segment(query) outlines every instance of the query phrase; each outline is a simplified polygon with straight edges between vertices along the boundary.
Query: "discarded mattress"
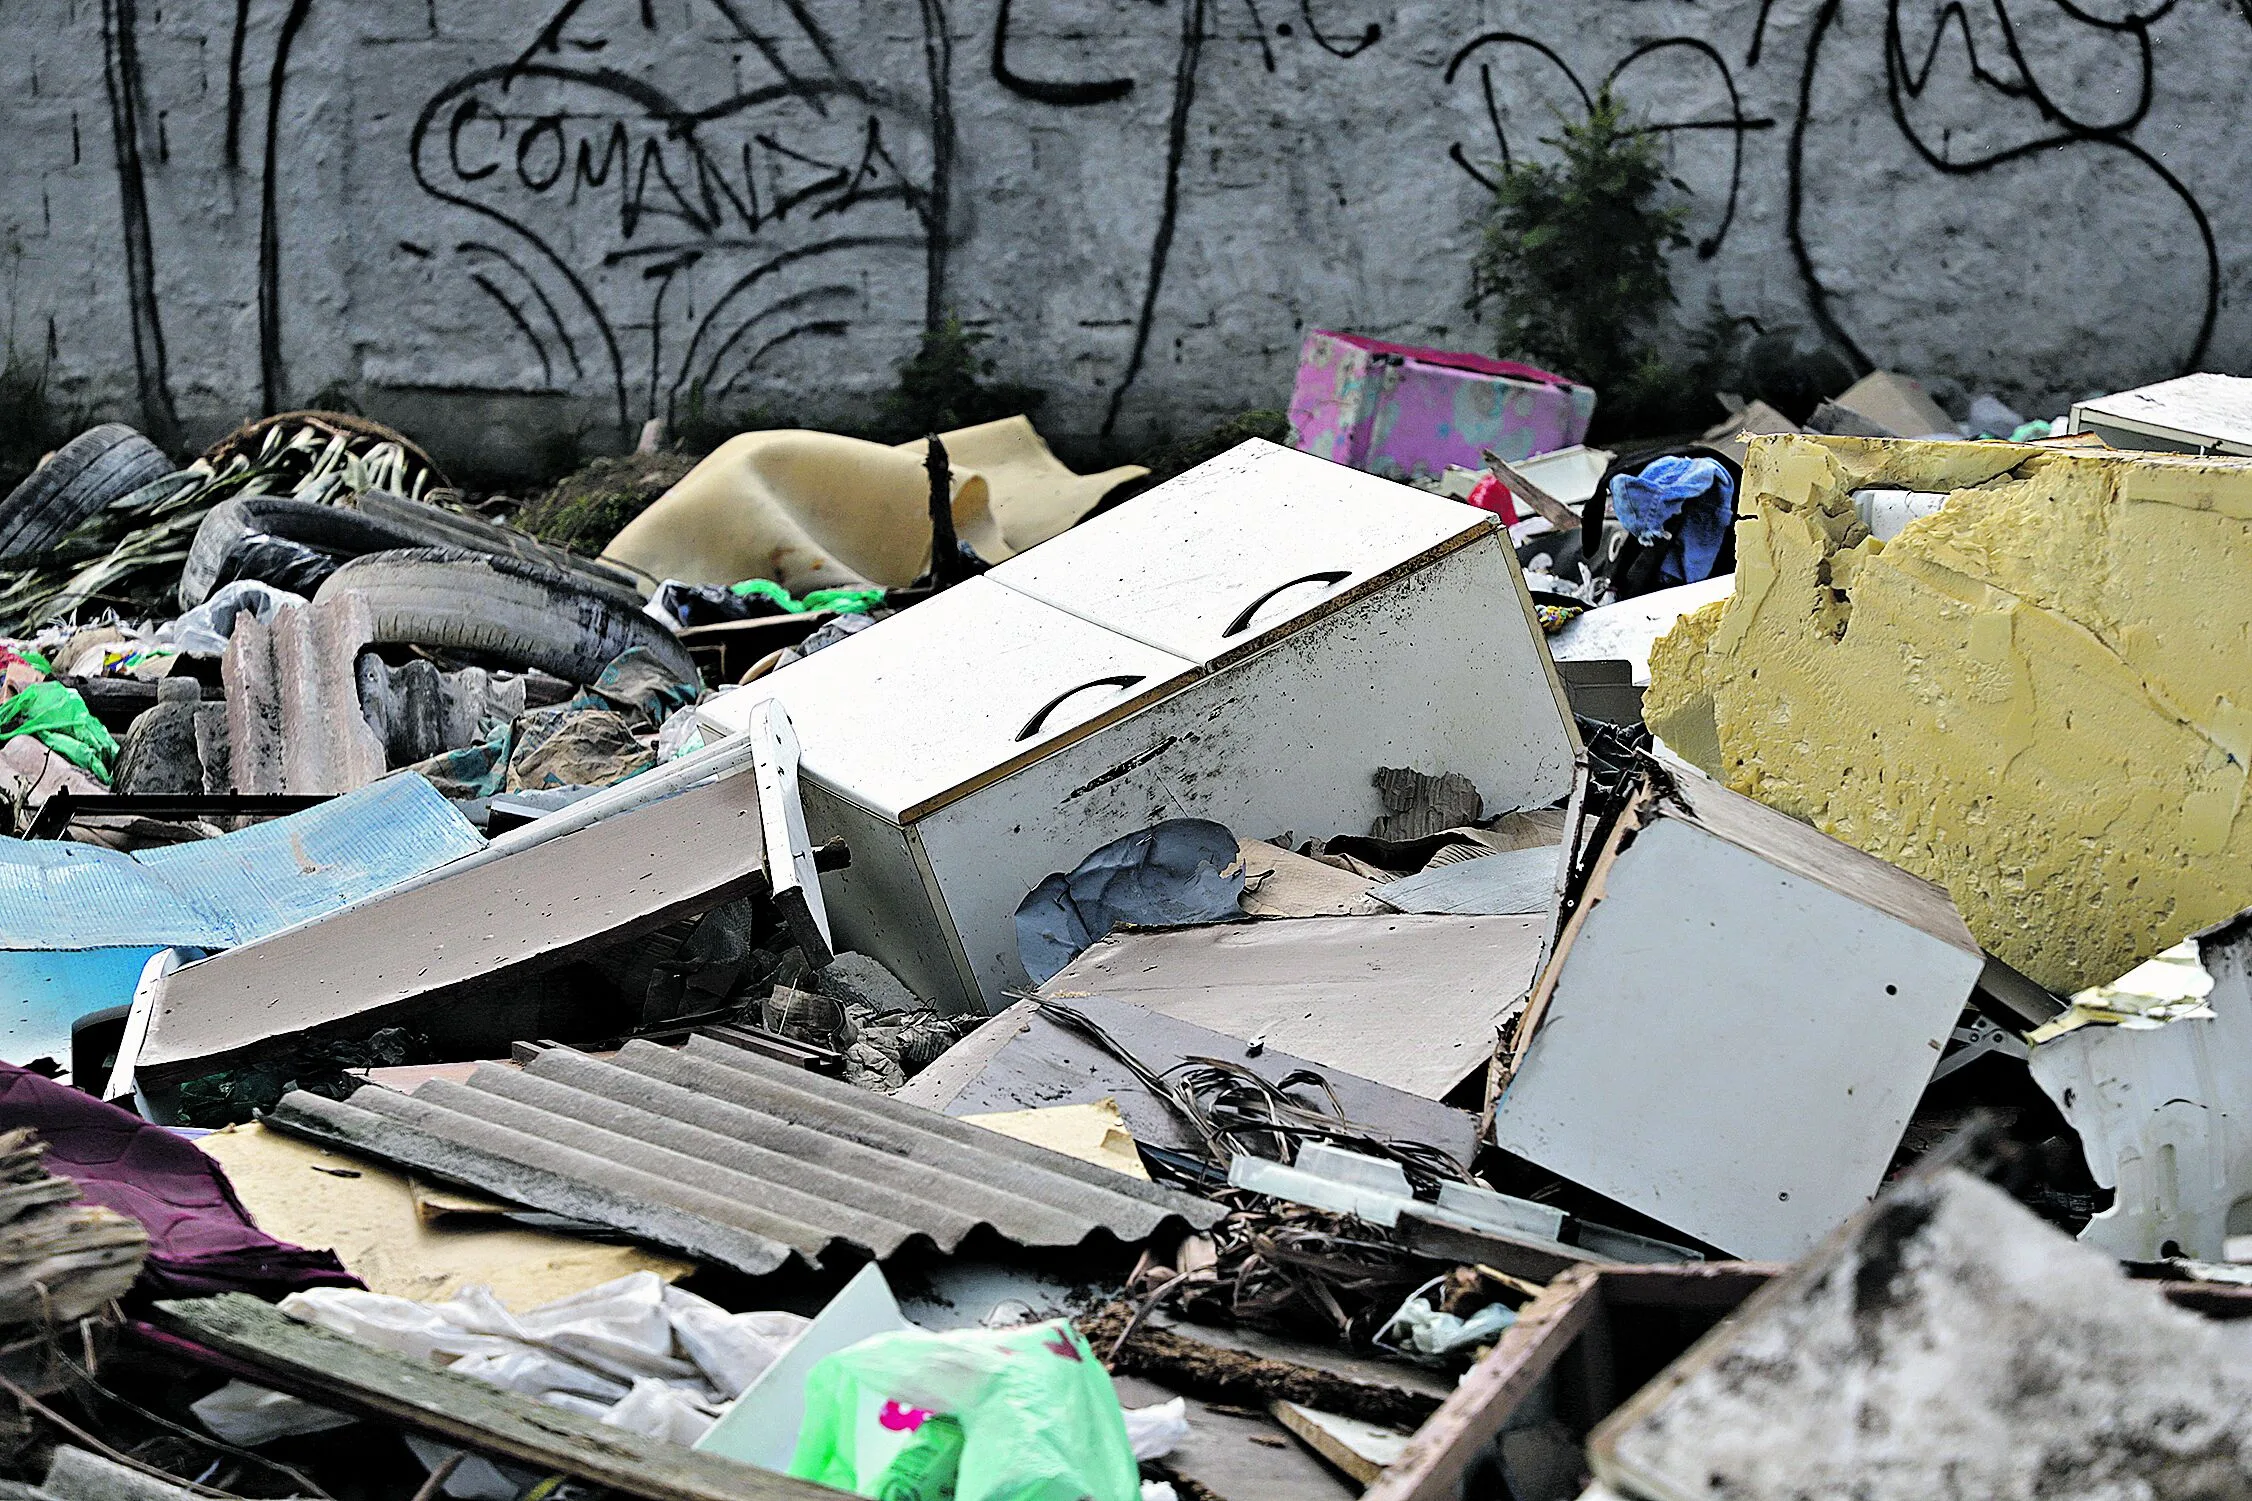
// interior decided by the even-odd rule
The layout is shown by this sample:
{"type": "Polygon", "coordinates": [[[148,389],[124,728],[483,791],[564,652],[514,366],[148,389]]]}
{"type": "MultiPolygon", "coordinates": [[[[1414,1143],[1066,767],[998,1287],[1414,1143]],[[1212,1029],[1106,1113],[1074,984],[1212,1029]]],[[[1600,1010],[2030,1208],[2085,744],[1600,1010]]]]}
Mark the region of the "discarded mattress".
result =
{"type": "Polygon", "coordinates": [[[342,1102],[294,1092],[266,1119],[273,1126],[554,1212],[591,1221],[755,1275],[776,1269],[794,1253],[812,1264],[843,1246],[886,1259],[913,1242],[951,1252],[982,1226],[1023,1247],[1071,1247],[1102,1230],[1130,1244],[1147,1238],[1169,1221],[1203,1229],[1217,1219],[1220,1207],[700,1036],[678,1051],[636,1040],[607,1062],[564,1048],[543,1049],[523,1070],[483,1067],[465,1083],[433,1079],[409,1095],[369,1088],[342,1102]]]}
{"type": "Polygon", "coordinates": [[[301,1287],[358,1284],[329,1251],[302,1249],[271,1238],[255,1227],[218,1165],[183,1138],[79,1090],[0,1063],[0,1120],[35,1129],[48,1148],[44,1161],[50,1171],[78,1182],[85,1199],[131,1217],[146,1229],[151,1245],[141,1284],[151,1295],[199,1297],[236,1290],[273,1298],[301,1287]]]}
{"type": "MultiPolygon", "coordinates": [[[[656,578],[719,586],[754,578],[772,579],[797,595],[816,588],[871,584],[904,588],[926,570],[931,546],[929,479],[920,456],[859,439],[801,429],[744,433],[721,445],[608,543],[602,558],[656,578]]],[[[1002,531],[990,508],[987,481],[960,468],[952,474],[954,520],[958,535],[989,560],[1004,551],[1002,531]]]]}
{"type": "Polygon", "coordinates": [[[2067,994],[2108,980],[2161,949],[2252,904],[2252,822],[2243,793],[2252,750],[2252,595],[2239,585],[2252,566],[2252,461],[1986,443],[1926,443],[1787,436],[1753,441],[1734,595],[1688,616],[1653,649],[1646,722],[1673,750],[1745,792],[1949,889],[1981,944],[2049,989],[2067,994]],[[1882,545],[1869,540],[1852,497],[1869,488],[1954,492],[1951,502],[1882,545]]]}

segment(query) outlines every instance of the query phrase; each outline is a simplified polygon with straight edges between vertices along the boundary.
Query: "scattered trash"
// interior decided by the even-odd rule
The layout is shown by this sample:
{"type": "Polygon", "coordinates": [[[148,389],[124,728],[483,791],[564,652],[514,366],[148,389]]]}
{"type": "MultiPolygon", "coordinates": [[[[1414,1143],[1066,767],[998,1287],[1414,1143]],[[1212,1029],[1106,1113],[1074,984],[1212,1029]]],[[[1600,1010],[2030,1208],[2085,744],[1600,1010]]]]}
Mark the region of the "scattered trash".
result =
{"type": "Polygon", "coordinates": [[[2252,954],[2238,812],[2248,755],[2241,642],[2252,383],[2206,375],[2082,401],[2052,423],[1973,389],[1959,424],[1916,381],[1762,334],[1708,438],[1582,447],[1598,393],[1528,366],[1317,330],[1306,338],[1290,419],[1256,410],[1144,467],[1074,473],[966,352],[978,339],[948,315],[912,370],[899,446],[807,430],[728,431],[703,398],[531,504],[459,490],[409,438],[348,414],[289,412],[244,427],[183,468],[127,426],[91,428],[0,501],[0,1103],[0,1484],[34,1496],[626,1496],[671,1501],[850,1493],[931,1501],[1681,1497],[2031,1490],[2044,1473],[2159,1497],[2201,1495],[2248,1465],[2235,1320],[2252,1311],[2252,954]]]}

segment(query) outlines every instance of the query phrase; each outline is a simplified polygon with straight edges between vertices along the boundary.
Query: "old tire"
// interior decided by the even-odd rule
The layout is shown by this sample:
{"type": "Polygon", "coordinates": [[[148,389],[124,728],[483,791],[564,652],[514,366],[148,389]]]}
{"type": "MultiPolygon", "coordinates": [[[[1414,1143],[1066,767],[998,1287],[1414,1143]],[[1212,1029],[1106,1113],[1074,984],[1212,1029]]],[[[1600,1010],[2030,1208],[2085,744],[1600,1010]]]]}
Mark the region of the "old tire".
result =
{"type": "Polygon", "coordinates": [[[377,643],[418,645],[481,654],[580,684],[591,682],[618,654],[638,645],[688,683],[700,681],[687,650],[669,629],[643,613],[634,595],[522,560],[452,548],[418,548],[372,554],[346,563],[321,587],[317,599],[357,591],[369,601],[377,643]]]}
{"type": "Polygon", "coordinates": [[[430,545],[433,539],[355,510],[278,496],[248,496],[222,502],[211,509],[200,524],[181,573],[177,596],[183,610],[201,605],[218,586],[238,578],[257,578],[286,588],[298,581],[263,577],[254,563],[258,542],[270,538],[333,557],[338,562],[371,553],[430,545]]]}
{"type": "Polygon", "coordinates": [[[175,466],[154,443],[127,425],[111,423],[93,427],[64,445],[43,465],[0,501],[0,559],[35,553],[51,548],[102,507],[174,472],[175,466]]]}

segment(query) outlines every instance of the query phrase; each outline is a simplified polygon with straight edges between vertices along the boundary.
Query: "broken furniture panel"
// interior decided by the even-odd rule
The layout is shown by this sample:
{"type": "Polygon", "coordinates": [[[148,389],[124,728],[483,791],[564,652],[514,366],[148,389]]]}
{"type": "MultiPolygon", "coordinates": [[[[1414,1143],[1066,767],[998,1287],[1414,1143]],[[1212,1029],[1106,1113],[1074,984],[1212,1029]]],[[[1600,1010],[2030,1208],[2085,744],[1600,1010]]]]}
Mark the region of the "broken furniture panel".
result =
{"type": "Polygon", "coordinates": [[[2207,454],[2252,455],[2252,379],[2213,373],[2194,373],[2146,386],[2080,401],[2071,407],[2066,431],[2096,436],[2113,448],[2207,454]]]}
{"type": "MultiPolygon", "coordinates": [[[[1126,1065],[1082,1035],[1039,1014],[1037,1001],[1023,1001],[992,1019],[910,1081],[894,1098],[959,1116],[1114,1099],[1134,1140],[1156,1147],[1196,1149],[1202,1146],[1173,1110],[1150,1093],[1126,1065]]],[[[1320,1074],[1348,1120],[1391,1138],[1426,1143],[1465,1163],[1476,1153],[1476,1121],[1472,1115],[1271,1046],[1253,1049],[1246,1042],[1117,998],[1085,994],[1067,1002],[1160,1075],[1191,1057],[1221,1057],[1275,1082],[1303,1069],[1320,1074]]]]}
{"type": "Polygon", "coordinates": [[[1954,1168],[1936,1168],[1906,1177],[1803,1262],[1774,1281],[1594,1430],[1588,1448],[1597,1477],[1622,1495],[1657,1501],[1780,1501],[1848,1495],[1882,1501],[1954,1497],[2025,1501],[2060,1493],[2182,1501],[2241,1493],[2252,1466],[2252,1339],[2171,1305],[2155,1287],[2128,1282],[2112,1259],[2078,1245],[1993,1186],[1954,1168]]]}
{"type": "Polygon", "coordinates": [[[1439,1100],[1488,1063],[1498,1026],[1524,995],[1538,967],[1547,921],[1541,916],[1390,916],[1287,919],[1159,931],[1119,932],[1091,947],[1039,990],[1044,999],[1066,999],[1083,993],[1129,1003],[1245,1041],[1266,1044],[1428,1099],[1439,1100]]]}
{"type": "Polygon", "coordinates": [[[170,945],[219,950],[249,943],[479,850],[485,841],[422,777],[404,772],[311,807],[227,834],[128,853],[61,839],[0,841],[0,1056],[23,1063],[42,1056],[68,1061],[72,1024],[90,1013],[129,1002],[147,959],[170,945]]]}
{"type": "Polygon", "coordinates": [[[1209,818],[1250,839],[1297,830],[1363,829],[1384,810],[1371,779],[1380,766],[1465,776],[1493,809],[1547,805],[1568,791],[1575,741],[1507,539],[1489,516],[1266,444],[1249,444],[922,605],[704,706],[705,723],[732,732],[767,698],[786,703],[803,747],[803,797],[814,836],[846,839],[854,867],[830,885],[832,916],[843,946],[876,956],[942,1009],[997,1009],[1030,982],[1017,955],[1013,914],[1027,891],[1111,841],[1172,817],[1209,818]]]}
{"type": "Polygon", "coordinates": [[[1873,1195],[1986,961],[1941,890],[1707,780],[1685,775],[1674,792],[1644,789],[1595,863],[1518,1028],[1514,1070],[1493,1110],[1495,1144],[1696,1238],[1741,1256],[1795,1258],[1873,1195]]]}
{"type": "Polygon", "coordinates": [[[2143,1261],[2179,1256],[2214,1262],[2229,1260],[2228,1239],[2252,1234],[2252,920],[2240,917],[2198,938],[2201,961],[2215,983],[2205,1004],[2210,1016],[2187,1015],[2157,1026],[2083,1025],[2032,1048],[2031,1074],[2079,1135],[2094,1182],[2115,1191],[2114,1203],[2091,1219],[2080,1238],[2123,1259],[2143,1261]]]}
{"type": "MultiPolygon", "coordinates": [[[[737,896],[766,894],[768,879],[756,778],[738,773],[609,816],[495,858],[463,862],[428,879],[178,970],[161,982],[137,1066],[142,1082],[164,1082],[210,1071],[280,1039],[369,1031],[423,1008],[467,997],[504,980],[561,964],[583,953],[711,909],[737,896]]],[[[551,817],[566,821],[589,801],[551,817]]]]}

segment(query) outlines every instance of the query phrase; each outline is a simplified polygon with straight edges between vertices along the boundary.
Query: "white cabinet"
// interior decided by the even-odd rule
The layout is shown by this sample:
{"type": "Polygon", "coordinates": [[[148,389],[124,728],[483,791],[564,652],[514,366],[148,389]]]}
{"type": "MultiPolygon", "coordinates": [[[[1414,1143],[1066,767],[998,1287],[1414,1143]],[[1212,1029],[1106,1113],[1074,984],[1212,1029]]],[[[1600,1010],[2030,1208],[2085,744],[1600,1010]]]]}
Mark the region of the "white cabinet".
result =
{"type": "Polygon", "coordinates": [[[1382,765],[1468,775],[1493,811],[1549,804],[1569,791],[1575,739],[1505,534],[1480,512],[1268,444],[1249,444],[893,619],[704,706],[707,724],[731,732],[769,695],[785,703],[802,742],[801,789],[815,837],[847,839],[852,865],[823,880],[839,945],[873,954],[942,1006],[996,1009],[1028,981],[1016,958],[1012,913],[1029,889],[1105,843],[1169,817],[1212,817],[1246,838],[1362,831],[1382,811],[1371,778],[1382,765]],[[1275,592],[1317,571],[1346,576],[1275,592]]]}

